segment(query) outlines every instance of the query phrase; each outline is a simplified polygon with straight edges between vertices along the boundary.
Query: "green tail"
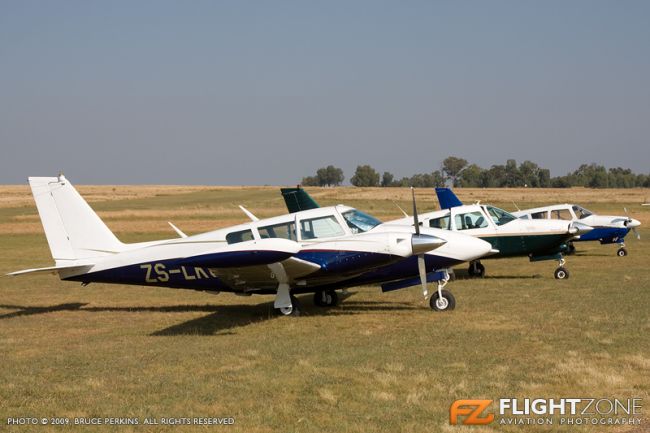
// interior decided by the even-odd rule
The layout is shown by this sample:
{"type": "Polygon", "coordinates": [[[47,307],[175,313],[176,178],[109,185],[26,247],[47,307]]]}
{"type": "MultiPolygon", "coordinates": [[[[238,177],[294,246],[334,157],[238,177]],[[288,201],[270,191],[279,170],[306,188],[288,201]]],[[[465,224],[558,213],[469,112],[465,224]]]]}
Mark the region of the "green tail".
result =
{"type": "Polygon", "coordinates": [[[320,207],[306,191],[299,187],[295,188],[281,188],[281,192],[289,213],[318,208],[320,207]]]}

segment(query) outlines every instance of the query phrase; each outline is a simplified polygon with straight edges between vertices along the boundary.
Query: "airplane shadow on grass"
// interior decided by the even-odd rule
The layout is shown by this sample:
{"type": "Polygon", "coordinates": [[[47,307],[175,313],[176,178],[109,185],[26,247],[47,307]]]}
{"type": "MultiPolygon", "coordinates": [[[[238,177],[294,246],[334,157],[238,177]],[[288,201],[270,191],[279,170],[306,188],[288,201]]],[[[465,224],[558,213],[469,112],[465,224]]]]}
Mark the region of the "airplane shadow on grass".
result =
{"type": "MultiPolygon", "coordinates": [[[[0,321],[17,317],[60,312],[64,311],[81,312],[119,312],[128,313],[151,312],[163,313],[192,312],[205,312],[210,314],[189,320],[152,333],[151,336],[196,335],[223,335],[232,334],[231,329],[275,319],[281,317],[274,311],[273,302],[266,302],[255,305],[181,305],[146,307],[86,307],[89,303],[67,303],[49,306],[38,306],[0,305],[4,309],[19,310],[4,314],[0,314],[0,321]]],[[[298,297],[303,307],[303,316],[331,316],[360,314],[376,311],[391,311],[420,309],[417,305],[406,302],[396,302],[356,301],[344,302],[340,307],[324,308],[313,306],[309,296],[305,295],[298,297]]],[[[348,293],[342,300],[351,296],[355,293],[348,293]]]]}

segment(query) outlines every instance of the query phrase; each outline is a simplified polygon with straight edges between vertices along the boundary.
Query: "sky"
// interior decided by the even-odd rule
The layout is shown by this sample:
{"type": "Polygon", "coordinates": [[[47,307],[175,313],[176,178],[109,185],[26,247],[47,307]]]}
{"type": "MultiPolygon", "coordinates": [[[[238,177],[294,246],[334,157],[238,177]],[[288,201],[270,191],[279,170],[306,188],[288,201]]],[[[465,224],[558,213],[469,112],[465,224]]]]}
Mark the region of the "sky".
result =
{"type": "Polygon", "coordinates": [[[454,154],[486,168],[510,159],[533,161],[561,176],[586,162],[650,173],[650,1],[391,1],[163,1],[65,1],[0,0],[0,184],[25,183],[27,176],[48,176],[63,171],[68,179],[78,184],[131,184],[292,185],[329,163],[342,168],[348,182],[358,164],[367,164],[400,177],[439,169],[443,158],[454,154]]]}

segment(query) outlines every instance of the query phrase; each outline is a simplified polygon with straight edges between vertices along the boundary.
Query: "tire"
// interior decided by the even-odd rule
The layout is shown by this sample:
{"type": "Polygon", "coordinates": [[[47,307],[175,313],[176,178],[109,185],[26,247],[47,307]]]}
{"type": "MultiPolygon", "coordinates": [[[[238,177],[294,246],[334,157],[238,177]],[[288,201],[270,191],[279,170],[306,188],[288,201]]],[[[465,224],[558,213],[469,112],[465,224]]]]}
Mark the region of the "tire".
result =
{"type": "Polygon", "coordinates": [[[455,300],[454,296],[450,292],[446,290],[442,290],[442,302],[439,302],[439,295],[436,289],[431,297],[429,302],[432,310],[437,311],[449,311],[455,309],[455,300]]]}
{"type": "Polygon", "coordinates": [[[335,290],[327,290],[323,291],[314,293],[314,305],[321,307],[332,307],[338,305],[338,296],[335,290]]]}
{"type": "Polygon", "coordinates": [[[472,277],[483,278],[485,274],[485,267],[479,262],[471,262],[469,265],[468,271],[468,275],[472,277]]]}
{"type": "Polygon", "coordinates": [[[628,253],[626,249],[622,247],[617,251],[616,255],[620,257],[624,257],[628,255],[628,253]]]}
{"type": "Polygon", "coordinates": [[[568,279],[570,275],[568,270],[563,267],[559,267],[555,270],[554,275],[555,279],[559,279],[560,280],[564,279],[568,279]]]}
{"type": "Polygon", "coordinates": [[[296,317],[301,315],[301,306],[299,301],[294,295],[290,295],[291,302],[292,306],[284,308],[280,308],[276,310],[280,315],[287,316],[292,316],[296,317]]]}

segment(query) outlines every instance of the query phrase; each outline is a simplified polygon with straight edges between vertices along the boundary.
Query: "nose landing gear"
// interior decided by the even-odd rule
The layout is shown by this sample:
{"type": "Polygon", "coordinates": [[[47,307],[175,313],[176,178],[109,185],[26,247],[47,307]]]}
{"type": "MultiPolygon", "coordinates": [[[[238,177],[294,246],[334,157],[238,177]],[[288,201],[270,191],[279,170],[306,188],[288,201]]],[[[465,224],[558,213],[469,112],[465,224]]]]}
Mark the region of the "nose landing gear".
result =
{"type": "Polygon", "coordinates": [[[449,281],[450,279],[449,273],[445,269],[444,273],[444,277],[442,279],[438,280],[437,289],[432,295],[429,301],[430,306],[432,310],[437,311],[449,311],[455,309],[455,299],[451,292],[443,289],[449,281]]]}
{"type": "Polygon", "coordinates": [[[568,279],[570,275],[568,270],[564,267],[565,262],[564,258],[560,258],[559,261],[559,267],[555,269],[554,275],[555,279],[568,279]]]}

